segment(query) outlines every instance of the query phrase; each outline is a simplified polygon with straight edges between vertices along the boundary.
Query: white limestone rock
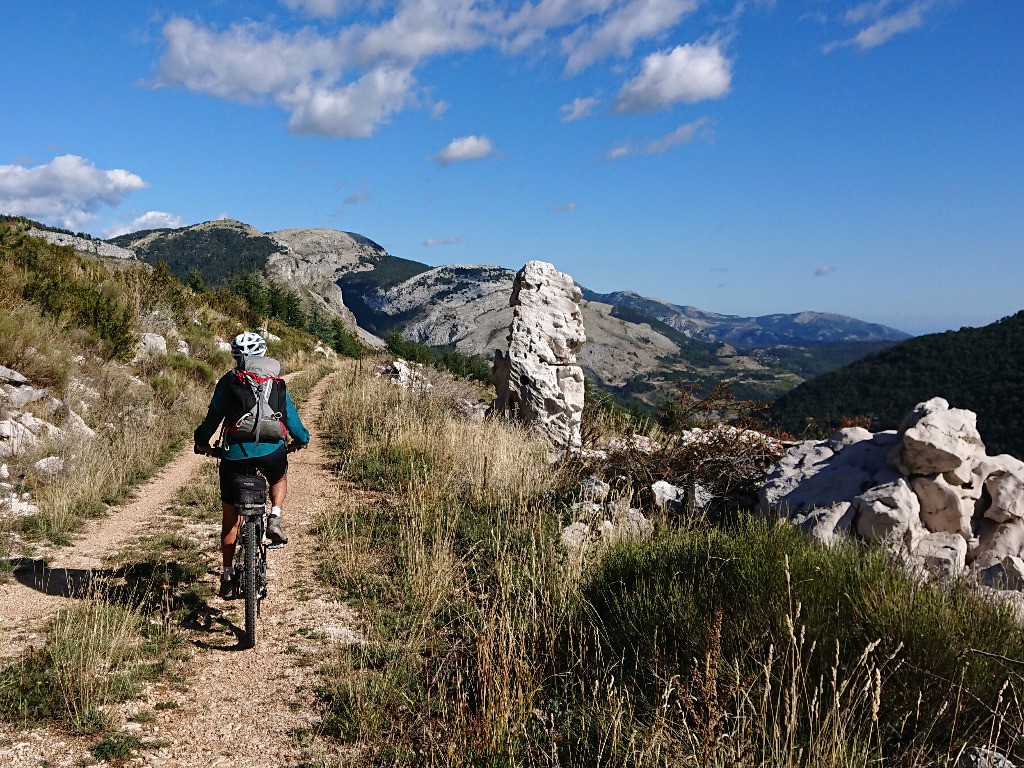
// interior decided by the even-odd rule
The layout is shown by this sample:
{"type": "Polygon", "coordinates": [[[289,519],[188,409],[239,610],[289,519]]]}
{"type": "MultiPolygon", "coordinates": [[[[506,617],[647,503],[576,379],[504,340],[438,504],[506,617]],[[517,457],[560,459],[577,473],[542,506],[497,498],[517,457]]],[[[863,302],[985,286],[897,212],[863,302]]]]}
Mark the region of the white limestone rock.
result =
{"type": "Polygon", "coordinates": [[[581,550],[587,545],[591,537],[591,532],[589,526],[581,522],[575,522],[564,528],[561,534],[561,540],[563,545],[570,550],[581,550]]]}
{"type": "Polygon", "coordinates": [[[966,567],[967,541],[958,533],[940,532],[926,534],[920,538],[913,553],[922,559],[924,566],[931,574],[944,578],[954,578],[962,575],[966,567]]]}
{"type": "Polygon", "coordinates": [[[985,481],[984,486],[991,497],[992,503],[984,512],[985,517],[998,522],[1007,522],[1011,520],[1024,518],[1024,474],[1016,474],[1004,471],[998,471],[989,475],[985,481]]]}
{"type": "Polygon", "coordinates": [[[52,477],[63,471],[64,467],[64,460],[60,457],[51,455],[38,460],[33,465],[35,472],[40,475],[46,477],[52,477]]]}
{"type": "Polygon", "coordinates": [[[972,537],[972,521],[975,511],[975,501],[969,490],[950,484],[942,474],[915,478],[911,482],[912,489],[920,501],[922,523],[932,533],[944,532],[960,534],[966,541],[972,537]]]}
{"type": "Polygon", "coordinates": [[[686,490],[662,480],[652,484],[651,488],[654,498],[654,504],[656,509],[661,512],[667,514],[677,513],[682,511],[686,496],[686,490]]]}
{"type": "Polygon", "coordinates": [[[920,503],[905,480],[901,478],[895,481],[873,488],[854,498],[852,502],[856,510],[858,534],[869,541],[878,542],[894,545],[902,545],[913,551],[917,541],[926,532],[920,520],[920,503]]]}
{"type": "Polygon", "coordinates": [[[999,589],[1008,589],[1024,591],[1024,558],[1018,556],[1008,555],[998,562],[979,570],[978,579],[981,584],[999,589]]]}
{"type": "Polygon", "coordinates": [[[590,502],[598,504],[603,504],[607,499],[611,489],[610,485],[595,476],[592,476],[583,481],[581,488],[581,499],[586,502],[590,502]]]}
{"type": "Polygon", "coordinates": [[[1024,519],[1012,519],[1007,522],[999,523],[983,518],[979,524],[978,544],[969,551],[969,559],[976,568],[985,568],[1001,561],[1008,556],[1024,556],[1024,519]]]}
{"type": "Polygon", "coordinates": [[[30,383],[26,377],[20,373],[14,370],[1,365],[0,366],[0,382],[17,386],[25,385],[30,383]]]}
{"type": "Polygon", "coordinates": [[[866,438],[854,430],[844,430],[825,441],[805,441],[792,446],[766,477],[759,490],[759,508],[764,512],[775,512],[785,517],[805,515],[812,510],[850,501],[868,488],[894,480],[895,476],[887,466],[887,458],[895,438],[893,433],[883,432],[866,438]]]}
{"type": "Polygon", "coordinates": [[[191,350],[189,345],[185,339],[178,338],[176,342],[176,349],[177,353],[186,356],[190,355],[191,350]]]}
{"type": "Polygon", "coordinates": [[[516,275],[511,300],[513,315],[508,337],[508,355],[496,350],[494,370],[496,396],[492,411],[521,421],[545,436],[556,449],[578,449],[581,444],[581,420],[584,402],[584,383],[582,370],[576,363],[576,356],[586,339],[579,306],[583,294],[570,277],[544,262],[530,261],[516,275]]]}
{"type": "Polygon", "coordinates": [[[808,535],[814,543],[827,547],[832,545],[840,538],[850,534],[854,521],[854,509],[852,504],[846,500],[824,508],[817,508],[812,510],[806,515],[802,515],[790,521],[795,525],[799,525],[802,531],[808,535]]]}
{"type": "Polygon", "coordinates": [[[984,446],[977,428],[977,416],[972,411],[948,408],[948,403],[939,397],[916,406],[914,414],[920,411],[922,415],[902,432],[902,448],[896,460],[896,466],[904,475],[928,475],[960,471],[965,464],[972,468],[984,454],[984,446]]]}
{"type": "Polygon", "coordinates": [[[11,418],[0,421],[0,458],[5,458],[16,455],[27,449],[36,445],[38,440],[34,433],[21,421],[11,418]]]}
{"type": "Polygon", "coordinates": [[[35,388],[29,385],[24,385],[14,386],[10,384],[4,384],[0,392],[2,395],[2,400],[11,408],[20,410],[30,403],[40,400],[48,396],[47,390],[43,388],[35,388]]]}
{"type": "Polygon", "coordinates": [[[136,354],[132,361],[133,363],[137,363],[146,358],[157,356],[165,356],[167,353],[167,346],[166,339],[161,334],[151,333],[141,333],[141,338],[138,344],[136,354]]]}

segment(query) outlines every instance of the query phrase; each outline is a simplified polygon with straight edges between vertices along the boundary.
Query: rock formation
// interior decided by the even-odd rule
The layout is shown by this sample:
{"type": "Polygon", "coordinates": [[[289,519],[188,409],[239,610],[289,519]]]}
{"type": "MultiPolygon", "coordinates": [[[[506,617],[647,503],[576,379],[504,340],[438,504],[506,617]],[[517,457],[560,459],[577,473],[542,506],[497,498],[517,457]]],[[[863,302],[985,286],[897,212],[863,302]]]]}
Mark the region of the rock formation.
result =
{"type": "Polygon", "coordinates": [[[761,511],[777,514],[802,528],[820,543],[830,543],[836,535],[851,534],[889,546],[932,574],[948,577],[960,576],[970,567],[984,584],[1014,588],[1024,585],[1024,506],[1024,462],[1010,455],[987,456],[972,411],[952,408],[940,397],[919,404],[902,422],[899,430],[873,434],[861,428],[844,429],[824,441],[806,441],[793,445],[769,473],[760,490],[761,511]]]}
{"type": "Polygon", "coordinates": [[[508,354],[496,350],[494,367],[496,395],[491,411],[520,421],[533,427],[559,449],[575,449],[581,445],[581,420],[584,401],[584,379],[582,369],[576,363],[576,355],[586,340],[579,305],[583,295],[571,278],[546,262],[530,261],[516,274],[510,303],[513,308],[513,317],[508,336],[508,354]]]}

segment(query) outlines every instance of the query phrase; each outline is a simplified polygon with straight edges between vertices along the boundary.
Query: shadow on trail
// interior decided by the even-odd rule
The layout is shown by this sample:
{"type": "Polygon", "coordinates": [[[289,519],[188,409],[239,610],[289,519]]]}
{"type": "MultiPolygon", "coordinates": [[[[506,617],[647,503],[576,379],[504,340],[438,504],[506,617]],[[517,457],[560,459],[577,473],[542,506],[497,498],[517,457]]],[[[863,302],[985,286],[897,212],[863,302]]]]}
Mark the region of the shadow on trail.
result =
{"type": "Polygon", "coordinates": [[[227,651],[245,650],[244,630],[233,622],[222,609],[209,604],[204,593],[209,590],[192,568],[175,561],[147,561],[129,564],[116,568],[84,569],[49,567],[43,559],[19,558],[13,562],[13,577],[20,584],[47,595],[78,600],[88,599],[118,604],[159,618],[166,627],[175,624],[188,631],[211,637],[210,642],[198,636],[191,639],[193,645],[204,650],[227,651]],[[234,644],[222,644],[211,640],[217,636],[230,636],[234,644]]]}

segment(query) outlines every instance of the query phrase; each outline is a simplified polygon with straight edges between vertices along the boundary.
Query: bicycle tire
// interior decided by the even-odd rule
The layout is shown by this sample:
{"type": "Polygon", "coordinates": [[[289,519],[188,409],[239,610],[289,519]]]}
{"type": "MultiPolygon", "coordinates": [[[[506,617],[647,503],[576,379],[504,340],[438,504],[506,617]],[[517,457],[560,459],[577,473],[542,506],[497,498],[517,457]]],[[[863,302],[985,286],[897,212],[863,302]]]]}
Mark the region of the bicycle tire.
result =
{"type": "Polygon", "coordinates": [[[245,516],[242,530],[242,541],[244,549],[244,565],[243,580],[245,611],[244,634],[244,643],[246,648],[253,648],[256,643],[256,631],[259,597],[259,588],[257,572],[257,562],[259,542],[256,541],[257,526],[255,516],[245,516]]]}

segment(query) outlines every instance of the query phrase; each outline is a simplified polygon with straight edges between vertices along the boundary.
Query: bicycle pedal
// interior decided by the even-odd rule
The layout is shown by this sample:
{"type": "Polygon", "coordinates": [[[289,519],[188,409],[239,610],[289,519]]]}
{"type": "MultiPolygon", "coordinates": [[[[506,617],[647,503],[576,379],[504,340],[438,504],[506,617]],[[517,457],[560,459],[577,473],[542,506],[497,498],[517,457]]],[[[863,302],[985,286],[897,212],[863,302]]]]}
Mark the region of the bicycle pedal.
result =
{"type": "Polygon", "coordinates": [[[286,545],[282,543],[277,543],[267,542],[267,549],[280,549],[286,545]]]}

